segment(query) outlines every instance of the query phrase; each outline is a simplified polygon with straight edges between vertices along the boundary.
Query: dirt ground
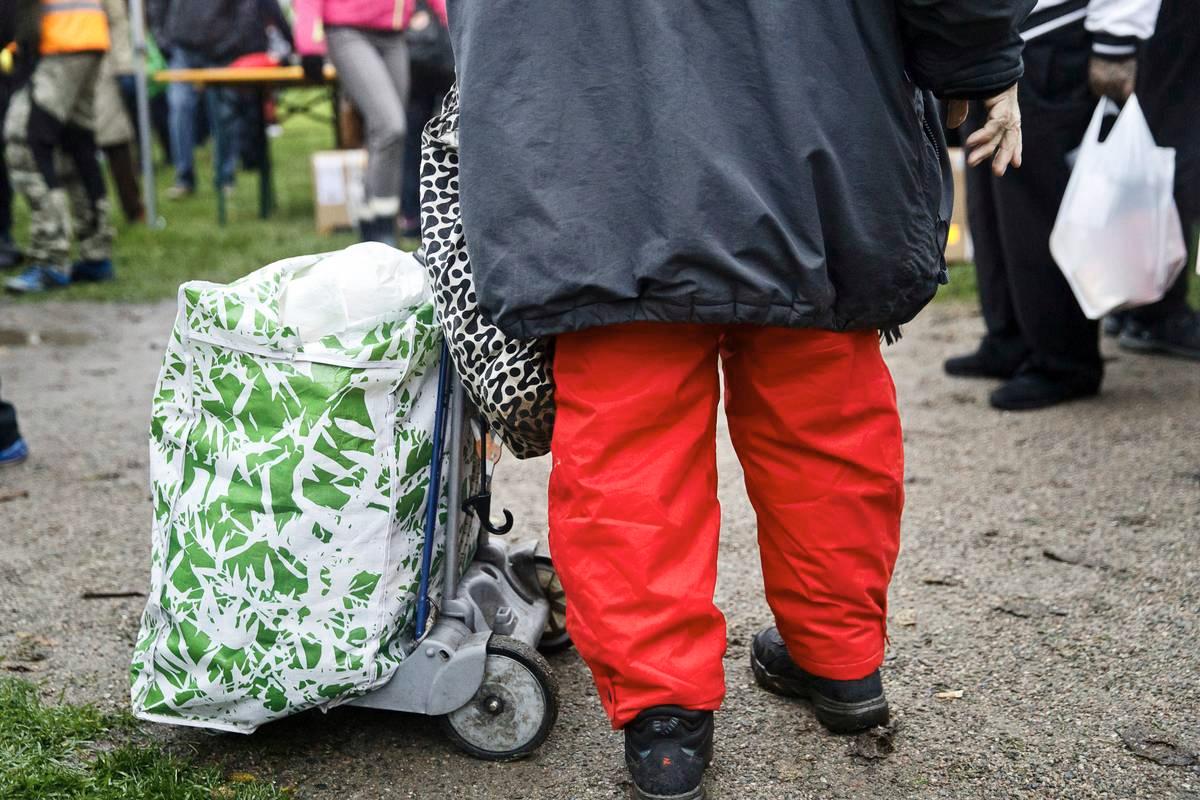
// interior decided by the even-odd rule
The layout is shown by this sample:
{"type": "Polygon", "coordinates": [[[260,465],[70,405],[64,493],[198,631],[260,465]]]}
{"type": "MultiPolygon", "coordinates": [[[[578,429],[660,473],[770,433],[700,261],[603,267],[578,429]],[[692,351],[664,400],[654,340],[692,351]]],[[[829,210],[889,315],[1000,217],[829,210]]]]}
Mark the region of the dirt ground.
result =
{"type": "MultiPolygon", "coordinates": [[[[717,601],[729,618],[728,699],[717,721],[717,755],[710,781],[712,798],[1200,798],[1200,366],[1110,351],[1109,374],[1102,398],[1030,415],[999,414],[985,405],[989,383],[950,381],[939,370],[944,356],[972,347],[982,325],[968,306],[943,305],[929,310],[887,354],[899,387],[908,446],[908,499],[903,549],[891,594],[891,647],[883,673],[896,721],[891,733],[849,740],[824,734],[807,708],[757,691],[746,662],[749,639],[768,620],[757,560],[754,519],[724,430],[719,443],[724,527],[717,601]]],[[[41,682],[49,695],[116,708],[127,702],[127,666],[143,597],[84,599],[85,594],[139,592],[147,585],[150,517],[146,470],[149,397],[173,314],[172,304],[141,306],[48,304],[0,306],[0,369],[5,396],[15,401],[34,454],[29,465],[0,474],[0,669],[41,682]]],[[[562,711],[554,735],[536,758],[514,765],[483,765],[458,754],[429,719],[350,709],[310,714],[269,726],[250,737],[161,728],[155,735],[198,754],[292,787],[305,800],[376,798],[623,798],[629,795],[619,736],[609,730],[579,657],[569,652],[552,660],[562,685],[562,711]]],[[[544,536],[547,460],[521,464],[510,459],[501,464],[497,498],[517,515],[523,536],[544,536]]]]}

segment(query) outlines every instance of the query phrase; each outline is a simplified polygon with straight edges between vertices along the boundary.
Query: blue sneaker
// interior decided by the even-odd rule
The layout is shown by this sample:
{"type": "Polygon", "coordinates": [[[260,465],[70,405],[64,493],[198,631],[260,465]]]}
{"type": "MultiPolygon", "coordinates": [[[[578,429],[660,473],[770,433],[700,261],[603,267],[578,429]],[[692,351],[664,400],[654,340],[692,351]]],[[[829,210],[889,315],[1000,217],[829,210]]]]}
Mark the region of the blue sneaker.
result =
{"type": "Polygon", "coordinates": [[[5,287],[8,291],[19,294],[38,293],[54,288],[60,288],[68,286],[71,281],[70,276],[51,267],[34,265],[30,267],[19,275],[5,282],[5,287]]]}
{"type": "Polygon", "coordinates": [[[111,259],[103,259],[101,260],[84,260],[76,262],[72,267],[70,278],[71,282],[101,282],[113,279],[114,275],[114,268],[111,259]]]}
{"type": "Polygon", "coordinates": [[[16,442],[11,445],[7,448],[0,451],[0,467],[12,466],[20,463],[26,460],[29,454],[29,450],[27,444],[23,438],[18,438],[16,442]]]}

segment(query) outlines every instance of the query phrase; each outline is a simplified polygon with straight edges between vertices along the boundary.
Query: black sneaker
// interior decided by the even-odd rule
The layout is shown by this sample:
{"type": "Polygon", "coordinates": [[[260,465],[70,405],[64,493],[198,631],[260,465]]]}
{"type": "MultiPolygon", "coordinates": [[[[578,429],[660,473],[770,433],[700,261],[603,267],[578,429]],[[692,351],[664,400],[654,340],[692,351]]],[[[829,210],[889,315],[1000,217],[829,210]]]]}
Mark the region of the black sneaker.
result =
{"type": "Polygon", "coordinates": [[[992,407],[1000,410],[1017,411],[1036,410],[1075,400],[1098,395],[1100,387],[1100,380],[1069,379],[1051,375],[1028,368],[990,394],[989,400],[992,407]]]}
{"type": "Polygon", "coordinates": [[[759,633],[754,639],[751,649],[751,665],[757,683],[766,690],[779,695],[810,700],[818,721],[833,733],[843,734],[855,733],[889,723],[889,709],[878,670],[863,678],[855,680],[835,680],[819,677],[806,672],[794,663],[776,627],[772,626],[759,633]]]}
{"type": "Polygon", "coordinates": [[[1200,314],[1190,311],[1171,315],[1160,321],[1146,325],[1134,319],[1130,319],[1123,330],[1117,343],[1124,349],[1141,353],[1161,353],[1200,361],[1200,314]]]}
{"type": "Polygon", "coordinates": [[[704,800],[703,777],[705,769],[712,760],[713,742],[713,715],[711,711],[694,711],[675,706],[658,706],[643,711],[625,727],[625,751],[626,763],[633,779],[638,800],[704,800]]]}

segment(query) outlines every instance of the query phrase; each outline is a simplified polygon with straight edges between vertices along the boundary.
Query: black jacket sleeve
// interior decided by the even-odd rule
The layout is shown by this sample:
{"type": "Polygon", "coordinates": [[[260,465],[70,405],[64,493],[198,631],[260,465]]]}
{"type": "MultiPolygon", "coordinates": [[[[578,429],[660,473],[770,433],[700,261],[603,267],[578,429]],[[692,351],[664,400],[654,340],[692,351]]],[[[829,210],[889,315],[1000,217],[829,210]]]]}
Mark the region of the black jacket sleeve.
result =
{"type": "Polygon", "coordinates": [[[994,95],[1014,84],[1023,74],[1022,57],[1023,44],[1018,28],[1035,6],[1035,0],[897,0],[909,75],[920,87],[932,91],[939,97],[976,99],[994,95]]]}

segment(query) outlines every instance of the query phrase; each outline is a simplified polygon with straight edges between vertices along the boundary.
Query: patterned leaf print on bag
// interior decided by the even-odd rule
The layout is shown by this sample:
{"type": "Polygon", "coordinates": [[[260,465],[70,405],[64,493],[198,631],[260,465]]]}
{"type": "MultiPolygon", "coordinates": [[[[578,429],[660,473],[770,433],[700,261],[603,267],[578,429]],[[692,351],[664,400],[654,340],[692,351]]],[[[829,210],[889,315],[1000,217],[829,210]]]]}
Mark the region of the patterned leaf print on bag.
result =
{"type": "MultiPolygon", "coordinates": [[[[335,705],[384,684],[411,649],[436,392],[436,365],[442,339],[419,265],[399,251],[351,248],[343,253],[294,259],[267,267],[229,286],[194,282],[181,288],[179,310],[153,402],[151,433],[151,475],[154,509],[151,587],[132,666],[134,710],[143,719],[247,732],[268,721],[314,707],[335,705]],[[353,321],[334,333],[306,337],[303,329],[287,323],[282,303],[295,279],[332,262],[337,275],[371,267],[415,270],[418,293],[386,314],[353,321]]],[[[468,564],[476,537],[464,530],[460,564],[468,564]]],[[[441,568],[442,552],[434,551],[435,572],[441,568]]],[[[458,457],[474,458],[471,447],[458,457]]]]}

